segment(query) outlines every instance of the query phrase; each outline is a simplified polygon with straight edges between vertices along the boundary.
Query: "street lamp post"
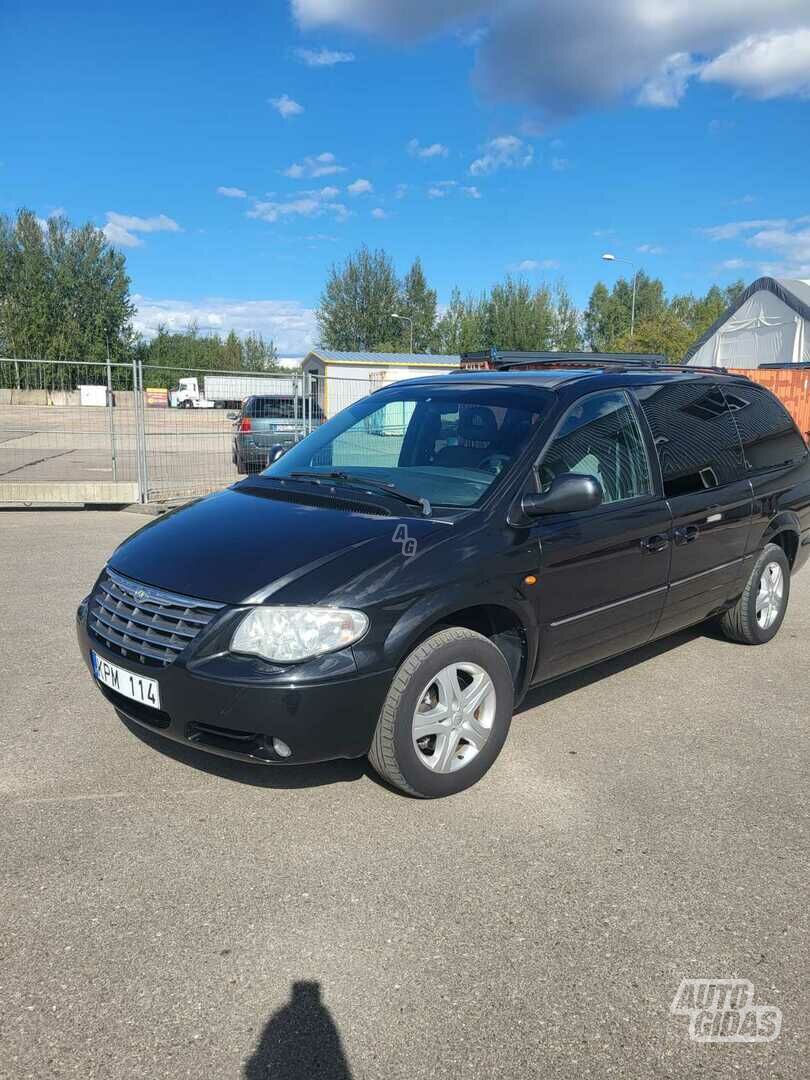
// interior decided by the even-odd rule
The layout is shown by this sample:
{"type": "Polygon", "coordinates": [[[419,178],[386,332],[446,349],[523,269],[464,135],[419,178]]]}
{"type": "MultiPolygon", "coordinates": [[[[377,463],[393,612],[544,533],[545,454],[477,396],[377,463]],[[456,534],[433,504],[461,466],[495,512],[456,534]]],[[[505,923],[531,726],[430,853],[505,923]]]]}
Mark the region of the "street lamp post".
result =
{"type": "Polygon", "coordinates": [[[405,321],[409,323],[410,335],[410,351],[412,355],[414,352],[414,341],[413,318],[409,316],[402,315],[397,313],[391,313],[391,317],[400,321],[405,321]]]}
{"type": "Polygon", "coordinates": [[[601,256],[603,260],[609,262],[622,261],[634,268],[631,309],[631,320],[630,337],[634,338],[635,309],[636,301],[638,270],[633,262],[627,258],[618,257],[611,253],[606,253],[601,256]]]}

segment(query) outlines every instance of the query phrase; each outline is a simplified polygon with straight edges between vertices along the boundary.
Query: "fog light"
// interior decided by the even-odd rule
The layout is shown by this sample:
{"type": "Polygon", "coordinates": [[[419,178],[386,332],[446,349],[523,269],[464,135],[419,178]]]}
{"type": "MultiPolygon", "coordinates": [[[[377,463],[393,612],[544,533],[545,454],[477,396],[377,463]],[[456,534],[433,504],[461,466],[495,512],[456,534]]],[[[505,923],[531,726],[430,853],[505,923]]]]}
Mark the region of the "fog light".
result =
{"type": "Polygon", "coordinates": [[[291,749],[285,742],[275,737],[272,740],[272,746],[274,751],[279,757],[286,758],[290,757],[292,753],[291,749]]]}

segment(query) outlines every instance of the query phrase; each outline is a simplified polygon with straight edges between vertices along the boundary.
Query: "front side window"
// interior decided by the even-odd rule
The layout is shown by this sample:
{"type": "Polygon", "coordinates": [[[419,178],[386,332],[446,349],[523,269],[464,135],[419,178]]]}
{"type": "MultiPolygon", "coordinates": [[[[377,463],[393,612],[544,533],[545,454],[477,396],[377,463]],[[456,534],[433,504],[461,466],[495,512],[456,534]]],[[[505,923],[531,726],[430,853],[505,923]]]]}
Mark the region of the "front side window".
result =
{"type": "Polygon", "coordinates": [[[646,451],[635,413],[626,395],[618,390],[589,396],[576,403],[569,412],[541,458],[537,470],[538,483],[541,491],[546,492],[558,476],[569,473],[594,476],[602,485],[603,503],[608,504],[651,494],[653,489],[646,451]]]}
{"type": "Polygon", "coordinates": [[[637,388],[635,392],[652,430],[661,463],[665,496],[669,498],[702,491],[731,483],[744,477],[745,471],[742,449],[735,419],[719,386],[704,379],[679,381],[637,388]]]}
{"type": "Polygon", "coordinates": [[[266,477],[293,479],[292,473],[327,474],[339,484],[358,477],[395,486],[401,491],[443,507],[471,507],[481,500],[517,459],[548,413],[554,398],[549,391],[533,387],[529,393],[508,386],[413,387],[398,394],[394,388],[370,396],[348,407],[290,450],[263,473],[266,477]]]}

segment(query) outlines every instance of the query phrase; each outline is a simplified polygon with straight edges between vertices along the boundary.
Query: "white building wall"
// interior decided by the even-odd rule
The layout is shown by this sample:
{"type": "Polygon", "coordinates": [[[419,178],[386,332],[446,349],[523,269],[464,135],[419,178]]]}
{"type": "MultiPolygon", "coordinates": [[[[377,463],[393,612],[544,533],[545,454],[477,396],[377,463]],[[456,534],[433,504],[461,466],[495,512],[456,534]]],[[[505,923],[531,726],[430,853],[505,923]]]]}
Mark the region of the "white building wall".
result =
{"type": "Polygon", "coordinates": [[[369,366],[326,363],[325,370],[323,405],[325,416],[331,417],[344,408],[384,385],[388,385],[403,380],[441,374],[454,370],[453,368],[427,368],[423,366],[369,366]]]}

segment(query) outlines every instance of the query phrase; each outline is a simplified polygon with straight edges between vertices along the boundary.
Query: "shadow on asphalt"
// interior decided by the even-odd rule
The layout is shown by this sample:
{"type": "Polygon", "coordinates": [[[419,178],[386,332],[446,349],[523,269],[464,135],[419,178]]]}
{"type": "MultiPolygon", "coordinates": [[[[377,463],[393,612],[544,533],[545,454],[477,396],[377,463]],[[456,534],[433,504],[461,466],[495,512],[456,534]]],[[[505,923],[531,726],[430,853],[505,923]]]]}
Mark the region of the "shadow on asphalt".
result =
{"type": "Polygon", "coordinates": [[[699,638],[706,638],[731,646],[720,630],[709,622],[677,633],[577,672],[562,677],[530,691],[515,712],[516,716],[557,700],[645,662],[673,651],[699,638]]]}
{"type": "Polygon", "coordinates": [[[245,1065],[243,1072],[244,1080],[353,1080],[337,1028],[328,1009],[321,999],[321,986],[319,982],[300,981],[293,984],[290,1001],[269,1018],[252,1055],[245,1065]]]}
{"type": "Polygon", "coordinates": [[[242,762],[208,753],[161,736],[119,715],[120,722],[139,740],[160,753],[190,767],[222,778],[257,787],[287,789],[308,788],[355,781],[367,775],[377,779],[366,759],[343,759],[308,765],[265,765],[242,762]]]}

